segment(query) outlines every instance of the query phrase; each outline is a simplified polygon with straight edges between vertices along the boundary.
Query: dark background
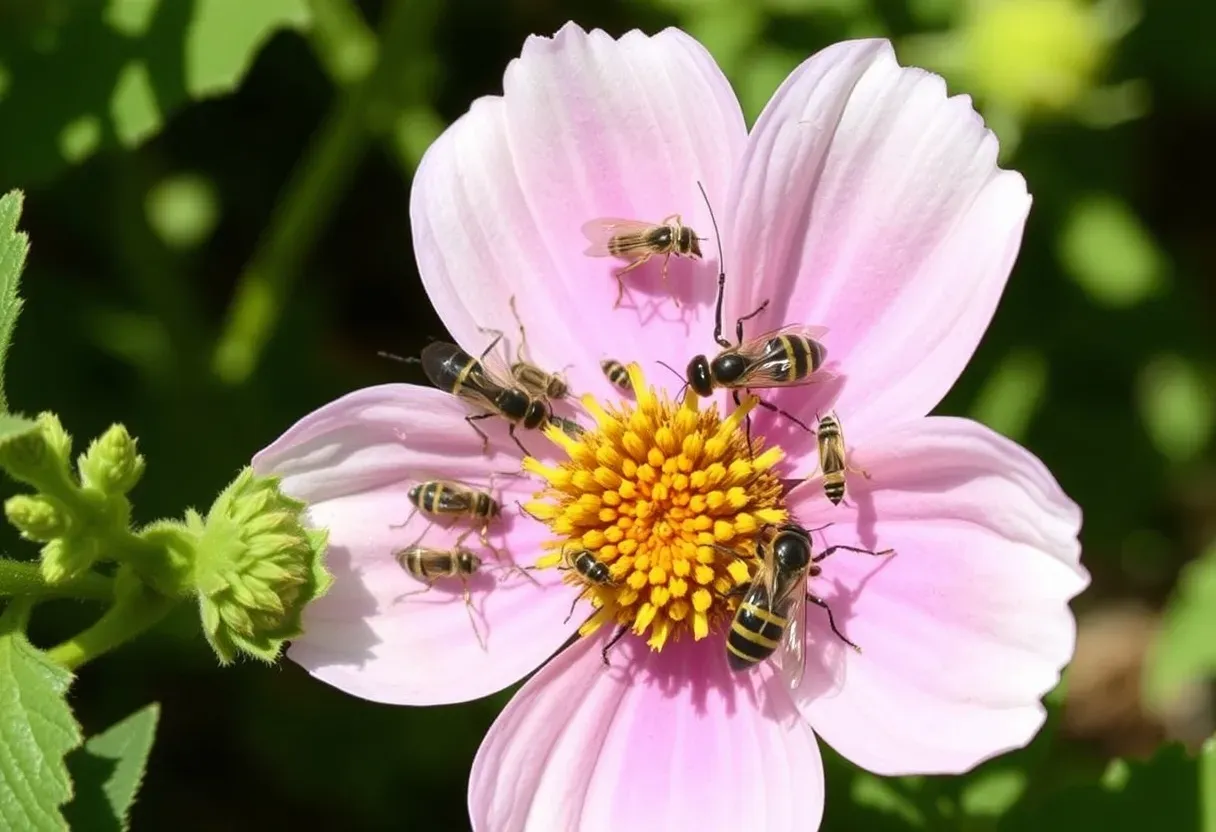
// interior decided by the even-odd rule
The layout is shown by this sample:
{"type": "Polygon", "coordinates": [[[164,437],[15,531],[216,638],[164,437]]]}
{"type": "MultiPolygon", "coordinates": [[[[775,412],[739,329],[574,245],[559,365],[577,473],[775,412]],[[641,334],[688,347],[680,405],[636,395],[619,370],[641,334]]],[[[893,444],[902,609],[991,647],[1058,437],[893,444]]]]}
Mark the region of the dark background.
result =
{"type": "MultiPolygon", "coordinates": [[[[1157,0],[1116,27],[1085,2],[1014,0],[1022,11],[979,13],[961,0],[772,0],[743,7],[734,0],[411,2],[404,5],[276,0],[299,24],[272,31],[226,89],[200,91],[187,65],[204,17],[220,21],[217,54],[237,39],[215,3],[193,0],[133,3],[149,15],[132,35],[99,3],[0,1],[0,189],[23,187],[32,252],[23,285],[26,302],[9,364],[11,403],[24,412],[55,410],[82,446],[116,420],[129,426],[150,464],[133,497],[141,523],[206,505],[259,448],[308,411],[358,386],[411,377],[410,370],[375,357],[379,349],[408,355],[443,332],[421,289],[411,251],[407,206],[412,169],[429,140],[477,96],[501,91],[502,71],[530,33],[552,34],[569,18],[616,33],[679,24],[706,42],[737,86],[750,120],[790,67],[821,46],[849,36],[880,34],[894,38],[902,60],[943,70],[954,92],[970,92],[1004,140],[1005,165],[1024,172],[1035,200],[1025,244],[1003,305],[976,358],[939,411],[978,417],[1038,453],[1085,511],[1084,547],[1094,586],[1077,603],[1083,635],[1066,704],[1034,747],[963,780],[879,781],[829,757],[829,829],[894,827],[918,819],[931,828],[993,828],[995,813],[969,794],[1026,796],[1011,817],[1048,805],[1071,783],[1091,788],[1110,755],[1147,756],[1167,736],[1194,742],[1212,731],[1212,690],[1178,682],[1151,708],[1139,695],[1140,664],[1183,567],[1216,539],[1216,475],[1213,468],[1213,306],[1216,73],[1212,4],[1157,0]],[[265,346],[246,373],[214,359],[245,285],[271,274],[273,319],[238,331],[265,346]],[[163,117],[133,136],[117,94],[131,60],[142,64],[163,117]],[[382,71],[360,82],[360,50],[386,25],[382,71]]],[[[153,700],[163,703],[162,722],[134,819],[135,829],[464,828],[467,772],[480,739],[509,695],[465,706],[422,710],[367,704],[313,682],[290,662],[219,669],[197,630],[196,610],[184,608],[159,630],[81,670],[70,700],[88,735],[153,700]]],[[[97,611],[84,603],[58,602],[38,608],[32,638],[49,645],[87,624],[97,611]]],[[[1152,799],[1181,826],[1192,816],[1162,788],[1152,799]]],[[[33,548],[6,531],[8,552],[33,558],[33,548]]]]}

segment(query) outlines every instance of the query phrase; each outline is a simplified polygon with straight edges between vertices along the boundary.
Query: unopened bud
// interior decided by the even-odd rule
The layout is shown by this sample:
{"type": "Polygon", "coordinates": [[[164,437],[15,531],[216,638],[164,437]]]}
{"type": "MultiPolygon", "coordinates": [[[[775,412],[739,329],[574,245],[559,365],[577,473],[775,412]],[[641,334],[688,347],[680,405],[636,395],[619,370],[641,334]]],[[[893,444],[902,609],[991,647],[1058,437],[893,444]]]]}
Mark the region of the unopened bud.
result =
{"type": "Polygon", "coordinates": [[[109,496],[126,495],[137,483],[146,469],[144,458],[137,452],[136,441],[121,424],[114,424],[102,436],[94,440],[78,462],[78,468],[82,482],[87,487],[92,487],[109,496]]]}
{"type": "Polygon", "coordinates": [[[54,499],[41,494],[31,495],[15,495],[5,502],[4,509],[9,522],[16,527],[24,538],[39,542],[47,542],[64,534],[67,527],[67,515],[62,506],[54,499]]]}

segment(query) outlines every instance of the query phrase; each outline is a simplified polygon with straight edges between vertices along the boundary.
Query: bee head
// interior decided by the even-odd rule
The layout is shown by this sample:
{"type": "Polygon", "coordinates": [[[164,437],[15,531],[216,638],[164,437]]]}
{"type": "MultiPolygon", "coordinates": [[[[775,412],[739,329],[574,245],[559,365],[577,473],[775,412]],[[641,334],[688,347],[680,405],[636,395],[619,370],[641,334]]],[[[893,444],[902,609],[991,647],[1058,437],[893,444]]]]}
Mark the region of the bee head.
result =
{"type": "Polygon", "coordinates": [[[421,484],[417,484],[410,488],[407,494],[409,500],[413,503],[417,504],[421,496],[423,485],[421,484]]]}
{"type": "Polygon", "coordinates": [[[698,355],[691,360],[687,368],[687,382],[695,394],[702,397],[707,397],[712,394],[714,384],[709,359],[704,355],[698,355]]]}
{"type": "Polygon", "coordinates": [[[482,562],[480,558],[472,552],[468,550],[461,550],[457,556],[457,563],[461,572],[465,574],[474,574],[481,566],[482,562]]]}
{"type": "Polygon", "coordinates": [[[699,243],[700,238],[697,237],[691,228],[686,227],[681,230],[680,239],[681,248],[688,252],[690,256],[700,260],[703,256],[699,243]]]}

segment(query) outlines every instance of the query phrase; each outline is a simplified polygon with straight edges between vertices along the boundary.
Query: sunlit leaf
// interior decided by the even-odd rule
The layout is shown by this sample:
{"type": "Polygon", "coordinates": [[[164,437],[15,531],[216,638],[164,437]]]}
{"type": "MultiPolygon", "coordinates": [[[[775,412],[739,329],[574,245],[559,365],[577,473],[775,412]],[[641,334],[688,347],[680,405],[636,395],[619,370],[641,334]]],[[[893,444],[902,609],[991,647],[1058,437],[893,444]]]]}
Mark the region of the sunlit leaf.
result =
{"type": "Polygon", "coordinates": [[[972,417],[1008,437],[1021,440],[1024,436],[1034,415],[1042,403],[1047,381],[1047,364],[1043,355],[1037,351],[1014,350],[1005,357],[985,382],[971,408],[972,417]]]}
{"type": "Polygon", "coordinates": [[[1216,678],[1216,544],[1201,557],[1188,565],[1181,574],[1175,595],[1164,612],[1162,632],[1144,670],[1146,695],[1150,702],[1160,705],[1169,703],[1184,686],[1209,677],[1216,678]]]}
{"type": "Polygon", "coordinates": [[[76,797],[63,811],[75,832],[105,832],[129,828],[129,813],[143,779],[159,716],[159,706],[154,703],[129,716],[98,735],[92,737],[68,758],[68,762],[76,787],[76,797]]]}
{"type": "Polygon", "coordinates": [[[1002,815],[1014,805],[1025,791],[1028,784],[1026,772],[1018,769],[1005,768],[986,771],[976,776],[965,785],[960,796],[960,805],[965,814],[972,816],[985,816],[994,817],[1002,815]]]}
{"type": "Polygon", "coordinates": [[[1176,462],[1186,462],[1194,458],[1207,444],[1216,425],[1216,393],[1212,385],[1190,361],[1178,356],[1167,355],[1156,358],[1145,367],[1139,379],[1139,397],[1141,410],[1150,439],[1163,455],[1176,462]]]}
{"type": "Polygon", "coordinates": [[[1144,301],[1162,288],[1166,269],[1165,259],[1152,237],[1125,202],[1113,196],[1101,195],[1080,200],[1073,207],[1060,236],[1060,256],[1066,271],[1095,302],[1114,308],[1130,307],[1144,301]]]}
{"type": "Polygon", "coordinates": [[[61,15],[24,26],[0,27],[0,70],[5,80],[0,97],[0,183],[30,183],[54,175],[64,164],[78,162],[107,147],[136,145],[157,132],[173,112],[190,100],[223,94],[235,88],[266,41],[280,28],[303,28],[309,21],[307,0],[193,0],[113,0],[109,3],[80,3],[66,7],[61,15]]]}
{"type": "Polygon", "coordinates": [[[27,234],[17,231],[17,225],[22,211],[23,195],[20,191],[11,191],[0,198],[0,413],[7,412],[8,408],[5,386],[5,367],[15,325],[22,306],[22,301],[18,293],[20,280],[29,246],[27,234]]]}
{"type": "Polygon", "coordinates": [[[0,632],[0,828],[36,832],[67,828],[59,808],[72,796],[72,785],[64,759],[65,755],[80,744],[81,734],[64,697],[72,677],[69,672],[52,662],[42,653],[31,646],[21,632],[0,632]]]}

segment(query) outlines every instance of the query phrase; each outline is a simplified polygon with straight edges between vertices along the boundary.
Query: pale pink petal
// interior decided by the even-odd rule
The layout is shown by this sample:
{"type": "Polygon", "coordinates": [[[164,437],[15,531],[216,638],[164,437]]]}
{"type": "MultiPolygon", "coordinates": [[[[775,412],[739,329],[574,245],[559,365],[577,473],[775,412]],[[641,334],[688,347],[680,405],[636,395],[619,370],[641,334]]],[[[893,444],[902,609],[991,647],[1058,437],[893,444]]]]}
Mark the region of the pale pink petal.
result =
{"type": "Polygon", "coordinates": [[[1023,449],[975,422],[954,418],[926,418],[907,423],[857,449],[851,461],[873,476],[851,475],[846,504],[833,508],[815,480],[790,492],[790,511],[809,529],[829,523],[816,542],[896,550],[896,554],[879,558],[840,550],[822,563],[824,574],[810,582],[810,590],[830,603],[840,629],[865,652],[857,656],[830,633],[825,612],[808,604],[808,668],[799,696],[801,709],[821,737],[852,762],[879,774],[956,773],[1030,741],[1045,719],[1040,697],[1054,687],[1074,648],[1075,621],[1067,603],[1087,586],[1090,577],[1079,561],[1080,512],[1040,462],[1023,449]]]}
{"type": "Polygon", "coordinates": [[[327,563],[336,580],[329,592],[305,610],[304,635],[293,641],[287,655],[318,678],[355,696],[395,704],[428,705],[478,698],[511,685],[543,662],[583,620],[577,613],[567,621],[576,590],[557,585],[560,575],[553,569],[524,574],[506,564],[532,565],[548,530],[518,511],[515,500],[527,500],[537,486],[530,478],[503,475],[519,469],[517,449],[496,430],[491,456],[481,455],[481,442],[463,420],[465,408],[453,398],[432,389],[403,385],[388,385],[356,392],[310,414],[254,459],[259,473],[281,473],[284,491],[309,503],[308,522],[329,531],[327,563]],[[488,531],[489,542],[503,554],[502,564],[471,534],[464,542],[485,560],[482,572],[470,580],[473,620],[457,579],[438,582],[424,594],[404,595],[426,588],[403,571],[393,553],[416,542],[437,548],[449,548],[468,525],[447,530],[412,513],[406,492],[420,480],[433,478],[455,479],[497,492],[504,514],[488,531]]]}
{"type": "Polygon", "coordinates": [[[488,342],[478,326],[504,330],[515,344],[517,328],[506,301],[515,293],[534,362],[554,370],[572,364],[571,380],[576,391],[607,394],[613,390],[601,377],[599,359],[687,362],[689,332],[704,330],[714,291],[717,256],[707,212],[696,183],[701,180],[715,206],[723,206],[733,169],[747,138],[741,112],[727,81],[701,45],[673,28],[649,38],[636,30],[616,40],[600,30],[587,33],[570,23],[553,38],[531,37],[504,74],[504,97],[482,97],[429,148],[415,176],[410,208],[415,248],[425,288],[452,336],[467,350],[478,351],[488,342]],[[668,275],[684,306],[676,308],[661,285],[657,260],[626,275],[633,292],[613,311],[617,283],[610,274],[627,264],[614,258],[587,256],[582,224],[596,217],[615,216],[657,222],[675,212],[704,237],[702,264],[672,258],[668,275]]]}
{"type": "Polygon", "coordinates": [[[684,640],[654,654],[639,640],[628,636],[611,654],[612,669],[604,668],[600,654],[604,638],[587,639],[564,651],[527,682],[495,722],[477,754],[470,777],[469,808],[474,829],[495,832],[519,830],[565,830],[571,832],[634,830],[813,830],[819,827],[824,799],[822,764],[814,735],[793,706],[787,691],[767,670],[739,677],[728,673],[721,639],[684,640]]]}
{"type": "MultiPolygon", "coordinates": [[[[825,345],[845,378],[836,406],[856,439],[862,439],[894,422],[926,415],[953,385],[989,324],[1016,256],[1030,202],[1022,176],[996,168],[997,143],[965,95],[949,98],[942,78],[917,69],[899,67],[887,41],[863,40],[836,44],[811,57],[792,73],[770,101],[753,130],[728,205],[728,324],[770,298],[769,310],[749,324],[749,336],[792,322],[829,326],[825,345]]],[[[808,417],[823,407],[832,387],[782,391],[773,401],[808,417]]]]}

